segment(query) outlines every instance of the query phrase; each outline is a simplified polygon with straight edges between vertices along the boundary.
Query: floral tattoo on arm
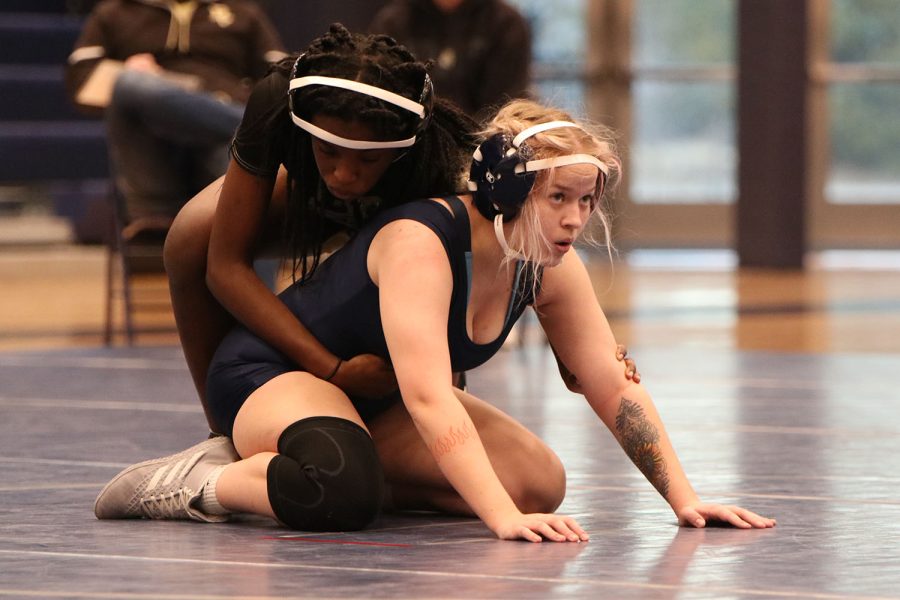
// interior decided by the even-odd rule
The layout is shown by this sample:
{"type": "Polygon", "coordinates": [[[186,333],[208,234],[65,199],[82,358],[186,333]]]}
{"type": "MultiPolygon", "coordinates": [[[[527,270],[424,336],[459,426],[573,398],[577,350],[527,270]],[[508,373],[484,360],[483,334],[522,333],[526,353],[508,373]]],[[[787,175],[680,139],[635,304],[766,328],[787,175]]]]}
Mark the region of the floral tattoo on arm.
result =
{"type": "Polygon", "coordinates": [[[638,404],[622,397],[615,423],[621,445],[629,457],[661,495],[666,498],[669,487],[669,479],[667,471],[667,465],[659,445],[660,434],[657,429],[647,418],[642,407],[638,404]]]}

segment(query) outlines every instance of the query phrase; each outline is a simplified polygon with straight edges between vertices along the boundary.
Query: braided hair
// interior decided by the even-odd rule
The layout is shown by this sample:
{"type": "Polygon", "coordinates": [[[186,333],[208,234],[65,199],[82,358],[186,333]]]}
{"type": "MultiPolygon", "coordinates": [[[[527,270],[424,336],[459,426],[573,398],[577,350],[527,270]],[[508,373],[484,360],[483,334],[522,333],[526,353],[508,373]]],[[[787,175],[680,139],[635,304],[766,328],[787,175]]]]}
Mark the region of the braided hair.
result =
{"type": "MultiPolygon", "coordinates": [[[[457,193],[464,189],[463,176],[476,143],[476,123],[449,102],[435,98],[431,113],[424,123],[418,116],[371,96],[329,86],[312,86],[295,90],[293,98],[293,109],[298,117],[310,121],[316,114],[363,122],[372,129],[378,139],[391,140],[417,135],[417,142],[389,166],[370,194],[381,198],[381,209],[426,196],[457,193]]],[[[299,58],[287,58],[273,68],[290,77],[321,75],[357,81],[385,89],[421,103],[429,65],[419,61],[404,47],[387,35],[364,35],[351,33],[341,24],[333,24],[327,34],[315,40],[299,58]]],[[[292,124],[286,104],[275,117],[277,135],[286,136],[278,146],[284,148],[283,162],[288,171],[288,200],[284,225],[284,241],[292,262],[294,279],[304,280],[310,277],[319,265],[324,239],[334,231],[323,218],[322,208],[329,195],[314,160],[310,134],[292,124]]]]}

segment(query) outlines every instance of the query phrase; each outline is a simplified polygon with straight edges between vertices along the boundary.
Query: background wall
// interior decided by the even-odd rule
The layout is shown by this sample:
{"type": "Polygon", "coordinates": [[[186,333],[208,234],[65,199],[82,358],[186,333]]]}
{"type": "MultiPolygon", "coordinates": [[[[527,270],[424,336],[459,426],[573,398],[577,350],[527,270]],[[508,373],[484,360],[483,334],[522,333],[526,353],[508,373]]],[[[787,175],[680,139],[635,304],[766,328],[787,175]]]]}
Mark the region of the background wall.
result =
{"type": "Polygon", "coordinates": [[[288,49],[292,51],[305,48],[311,40],[325,32],[332,22],[341,22],[351,30],[365,30],[377,10],[384,4],[383,0],[265,0],[261,2],[274,21],[288,49]]]}

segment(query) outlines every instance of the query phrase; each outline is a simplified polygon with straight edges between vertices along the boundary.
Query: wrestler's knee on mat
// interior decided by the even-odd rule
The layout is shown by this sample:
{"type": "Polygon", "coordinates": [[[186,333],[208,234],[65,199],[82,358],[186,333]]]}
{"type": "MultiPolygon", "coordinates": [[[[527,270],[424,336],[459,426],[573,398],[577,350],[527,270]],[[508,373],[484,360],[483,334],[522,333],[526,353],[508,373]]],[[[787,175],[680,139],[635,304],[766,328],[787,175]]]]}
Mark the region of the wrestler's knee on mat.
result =
{"type": "Polygon", "coordinates": [[[523,513],[550,513],[555,511],[563,501],[566,491],[566,475],[564,467],[560,459],[548,446],[536,440],[532,443],[523,443],[521,448],[517,448],[515,467],[504,482],[513,501],[523,513]]]}
{"type": "Polygon", "coordinates": [[[278,441],[279,454],[270,462],[267,474],[269,500],[277,518],[290,528],[307,531],[344,531],[361,529],[373,521],[381,509],[384,492],[384,479],[381,465],[372,439],[363,428],[349,420],[333,417],[312,417],[295,422],[284,430],[278,441]]]}

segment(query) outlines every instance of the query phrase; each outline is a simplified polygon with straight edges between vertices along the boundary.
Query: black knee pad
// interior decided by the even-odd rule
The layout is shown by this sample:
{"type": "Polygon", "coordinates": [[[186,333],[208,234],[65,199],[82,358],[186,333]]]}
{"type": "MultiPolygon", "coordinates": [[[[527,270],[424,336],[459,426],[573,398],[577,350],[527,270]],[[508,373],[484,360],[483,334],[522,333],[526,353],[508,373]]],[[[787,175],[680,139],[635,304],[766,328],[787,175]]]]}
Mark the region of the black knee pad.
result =
{"type": "Polygon", "coordinates": [[[279,455],[270,462],[267,473],[268,494],[271,505],[278,519],[291,528],[307,531],[344,531],[361,529],[374,520],[381,508],[384,492],[384,477],[374,443],[366,431],[354,422],[336,417],[312,417],[292,423],[280,436],[278,444],[279,455]]]}

